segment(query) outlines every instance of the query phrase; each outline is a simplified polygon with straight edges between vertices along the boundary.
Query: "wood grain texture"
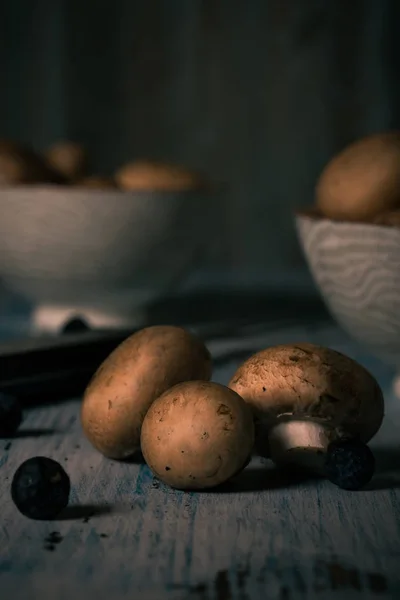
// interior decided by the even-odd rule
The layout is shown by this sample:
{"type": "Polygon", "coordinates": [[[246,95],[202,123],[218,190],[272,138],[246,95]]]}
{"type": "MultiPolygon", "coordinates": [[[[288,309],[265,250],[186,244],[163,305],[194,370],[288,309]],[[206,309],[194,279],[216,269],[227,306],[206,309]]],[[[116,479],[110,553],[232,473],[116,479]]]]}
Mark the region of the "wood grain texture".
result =
{"type": "Polygon", "coordinates": [[[60,405],[29,411],[17,438],[0,442],[0,590],[3,599],[112,600],[139,598],[147,600],[257,600],[261,598],[288,600],[306,598],[312,600],[398,598],[400,591],[400,446],[399,441],[400,409],[391,392],[391,371],[350,342],[340,331],[328,324],[305,330],[300,324],[269,333],[255,331],[244,339],[214,341],[210,347],[219,365],[214,374],[214,380],[226,383],[237,366],[238,358],[228,359],[239,347],[250,353],[266,345],[302,339],[331,346],[358,359],[375,374],[384,388],[387,405],[386,416],[382,429],[373,441],[379,468],[370,490],[354,493],[342,491],[325,481],[296,482],[285,480],[268,462],[255,458],[247,469],[227,487],[213,492],[186,493],[170,490],[154,479],[146,465],[120,463],[104,459],[83,439],[78,415],[79,399],[60,405]],[[10,481],[17,466],[31,455],[46,455],[61,462],[70,475],[72,484],[71,504],[63,517],[53,522],[28,521],[17,512],[10,499],[10,481]]]}

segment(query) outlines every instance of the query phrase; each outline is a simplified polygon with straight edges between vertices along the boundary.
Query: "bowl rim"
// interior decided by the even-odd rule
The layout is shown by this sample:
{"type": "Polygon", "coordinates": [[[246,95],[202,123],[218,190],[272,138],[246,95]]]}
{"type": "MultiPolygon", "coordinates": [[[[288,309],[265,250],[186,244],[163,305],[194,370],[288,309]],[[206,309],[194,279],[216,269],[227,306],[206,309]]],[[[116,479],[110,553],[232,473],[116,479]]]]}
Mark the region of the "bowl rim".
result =
{"type": "Polygon", "coordinates": [[[47,193],[75,195],[100,196],[112,196],[124,198],[128,198],[134,196],[143,196],[164,197],[173,195],[176,196],[192,196],[202,194],[206,197],[226,191],[228,186],[224,182],[218,183],[195,188],[162,190],[155,188],[132,190],[125,190],[117,187],[113,188],[93,188],[76,185],[72,185],[48,183],[38,183],[11,185],[0,185],[0,200],[5,191],[8,194],[17,194],[21,192],[47,193]]]}
{"type": "Polygon", "coordinates": [[[359,227],[384,230],[390,229],[398,231],[400,234],[400,225],[375,223],[367,221],[349,221],[336,219],[332,219],[323,215],[316,206],[310,205],[312,206],[302,207],[294,209],[294,213],[296,220],[305,219],[316,222],[328,222],[337,227],[344,225],[348,227],[350,226],[359,227]]]}

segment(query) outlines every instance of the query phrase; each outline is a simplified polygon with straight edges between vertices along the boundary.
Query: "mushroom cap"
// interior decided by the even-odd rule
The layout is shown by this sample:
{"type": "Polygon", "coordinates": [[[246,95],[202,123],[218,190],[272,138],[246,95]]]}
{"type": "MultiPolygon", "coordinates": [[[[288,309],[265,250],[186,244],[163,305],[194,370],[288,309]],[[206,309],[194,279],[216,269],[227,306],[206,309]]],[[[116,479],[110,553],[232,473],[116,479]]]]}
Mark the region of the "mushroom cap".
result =
{"type": "Polygon", "coordinates": [[[250,408],[239,395],[227,387],[217,383],[201,381],[192,381],[179,384],[169,389],[152,404],[144,420],[141,435],[141,446],[143,455],[148,465],[157,477],[170,486],[180,489],[199,489],[212,487],[221,484],[235,475],[246,466],[254,444],[254,431],[253,414],[250,408]]]}
{"type": "Polygon", "coordinates": [[[115,177],[118,186],[126,190],[140,191],[144,190],[165,191],[181,191],[196,190],[203,187],[204,183],[202,177],[197,173],[178,165],[169,164],[156,161],[142,160],[137,160],[124,165],[117,170],[115,177]]]}
{"type": "Polygon", "coordinates": [[[392,210],[400,207],[400,133],[396,131],[371,135],[358,140],[346,147],[329,161],[322,172],[316,186],[316,198],[317,206],[326,217],[334,219],[354,221],[368,221],[384,210],[392,210]]]}
{"type": "Polygon", "coordinates": [[[81,420],[84,433],[93,446],[104,455],[116,459],[124,459],[134,454],[139,448],[141,426],[146,413],[152,402],[171,386],[183,381],[198,379],[210,379],[212,371],[212,363],[210,354],[202,341],[181,327],[159,325],[145,328],[130,336],[117,347],[100,366],[89,383],[85,391],[81,408],[81,420]]]}
{"type": "Polygon", "coordinates": [[[73,180],[77,178],[82,177],[86,169],[87,163],[87,154],[85,149],[78,143],[71,141],[61,141],[56,143],[47,150],[45,154],[45,157],[49,165],[68,179],[73,180]]]}
{"type": "Polygon", "coordinates": [[[338,435],[342,432],[356,437],[365,442],[369,441],[380,428],[384,414],[384,401],[382,392],[375,378],[362,366],[352,359],[334,350],[307,343],[299,343],[272,347],[259,352],[252,356],[241,365],[233,376],[228,385],[253,407],[257,420],[264,426],[271,427],[280,420],[291,419],[311,419],[325,424],[338,435]]]}
{"type": "Polygon", "coordinates": [[[2,142],[0,145],[0,185],[34,184],[35,183],[64,183],[64,177],[53,169],[42,158],[29,148],[20,147],[15,144],[2,142]]]}

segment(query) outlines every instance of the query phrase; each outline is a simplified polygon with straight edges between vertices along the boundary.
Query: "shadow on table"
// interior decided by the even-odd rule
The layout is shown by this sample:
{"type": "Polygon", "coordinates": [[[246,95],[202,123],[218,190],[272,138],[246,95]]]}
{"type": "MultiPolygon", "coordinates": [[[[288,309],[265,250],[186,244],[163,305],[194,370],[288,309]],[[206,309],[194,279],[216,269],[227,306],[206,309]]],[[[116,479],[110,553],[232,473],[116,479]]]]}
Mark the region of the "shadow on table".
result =
{"type": "Polygon", "coordinates": [[[33,428],[29,429],[22,429],[18,430],[12,435],[7,438],[8,442],[17,439],[23,439],[32,437],[36,438],[40,437],[56,435],[57,434],[64,433],[62,430],[42,428],[33,428]]]}
{"type": "Polygon", "coordinates": [[[290,473],[281,469],[275,468],[268,468],[260,466],[246,469],[229,481],[215,488],[208,490],[203,490],[198,493],[213,494],[224,494],[269,491],[291,488],[308,483],[316,482],[319,479],[315,475],[303,473],[290,473]]]}
{"type": "Polygon", "coordinates": [[[60,521],[77,520],[82,520],[87,523],[91,518],[108,514],[111,514],[113,511],[113,507],[109,505],[81,504],[83,505],[72,505],[68,506],[57,516],[56,520],[60,521]]]}
{"type": "Polygon", "coordinates": [[[372,481],[367,488],[369,490],[374,490],[395,489],[400,488],[400,446],[396,447],[377,448],[373,450],[376,462],[376,473],[372,481]]]}
{"type": "MultiPolygon", "coordinates": [[[[201,493],[214,494],[223,494],[247,492],[256,492],[297,487],[306,484],[312,484],[322,479],[316,475],[298,470],[288,470],[263,466],[248,467],[243,471],[226,483],[201,493]]],[[[376,473],[372,481],[363,491],[394,489],[400,488],[400,446],[396,447],[374,449],[376,464],[376,473]]]]}
{"type": "Polygon", "coordinates": [[[143,455],[140,451],[137,451],[136,453],[128,458],[124,459],[120,461],[116,461],[119,462],[129,464],[143,465],[146,464],[143,455]]]}

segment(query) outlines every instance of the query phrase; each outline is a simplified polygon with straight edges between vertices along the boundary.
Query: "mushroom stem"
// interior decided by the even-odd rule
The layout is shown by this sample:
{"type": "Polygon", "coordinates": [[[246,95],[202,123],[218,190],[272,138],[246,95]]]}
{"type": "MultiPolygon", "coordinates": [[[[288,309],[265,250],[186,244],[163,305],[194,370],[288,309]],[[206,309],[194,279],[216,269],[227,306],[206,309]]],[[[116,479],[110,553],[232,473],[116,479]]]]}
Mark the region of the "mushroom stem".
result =
{"type": "Polygon", "coordinates": [[[337,435],[333,436],[330,428],[321,423],[303,420],[290,420],[278,423],[269,430],[269,445],[271,458],[278,466],[293,465],[327,478],[340,488],[350,490],[359,490],[369,483],[374,473],[375,467],[375,459],[370,449],[361,440],[337,435]]]}
{"type": "Polygon", "coordinates": [[[269,445],[271,458],[278,466],[291,465],[296,465],[311,471],[319,475],[324,475],[324,461],[330,439],[325,425],[311,421],[301,420],[291,420],[278,423],[269,430],[269,445]]]}

